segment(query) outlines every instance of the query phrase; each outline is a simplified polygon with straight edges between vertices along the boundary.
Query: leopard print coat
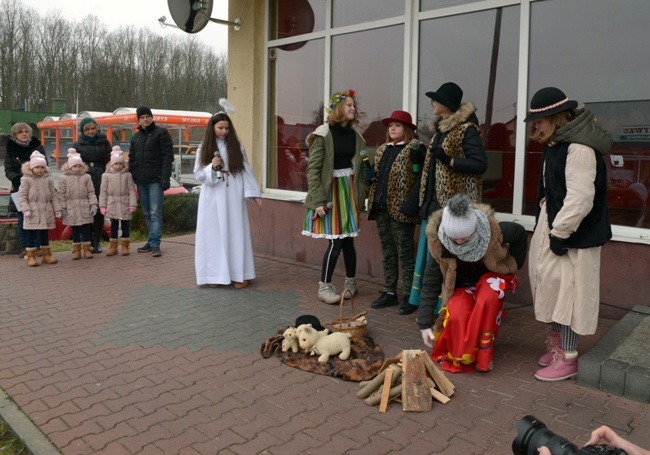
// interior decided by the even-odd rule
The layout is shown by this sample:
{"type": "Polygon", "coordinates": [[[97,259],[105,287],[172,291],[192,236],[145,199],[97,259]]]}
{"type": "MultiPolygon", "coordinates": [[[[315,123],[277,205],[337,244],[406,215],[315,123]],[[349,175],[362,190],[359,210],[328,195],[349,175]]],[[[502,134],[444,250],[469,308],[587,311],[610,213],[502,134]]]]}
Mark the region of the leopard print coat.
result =
{"type": "Polygon", "coordinates": [[[478,125],[478,120],[475,115],[476,108],[471,102],[465,102],[458,110],[448,117],[443,119],[439,117],[434,118],[432,125],[433,136],[425,157],[420,194],[420,205],[424,203],[426,187],[425,183],[433,170],[435,174],[436,197],[440,206],[444,207],[449,199],[458,193],[466,192],[474,202],[480,202],[482,198],[482,175],[487,168],[487,156],[482,144],[481,134],[478,125]],[[431,146],[441,143],[445,153],[454,159],[454,164],[453,168],[443,164],[434,158],[431,153],[431,146]]]}

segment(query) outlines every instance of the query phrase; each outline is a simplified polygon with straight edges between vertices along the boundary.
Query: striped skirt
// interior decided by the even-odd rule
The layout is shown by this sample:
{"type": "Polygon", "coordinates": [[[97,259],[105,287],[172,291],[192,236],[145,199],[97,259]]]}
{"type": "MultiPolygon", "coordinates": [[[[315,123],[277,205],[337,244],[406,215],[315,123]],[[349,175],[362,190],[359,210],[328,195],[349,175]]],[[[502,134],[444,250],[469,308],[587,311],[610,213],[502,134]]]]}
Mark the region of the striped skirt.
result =
{"type": "Polygon", "coordinates": [[[334,173],[327,200],[333,204],[324,217],[315,216],[315,210],[311,209],[307,209],[303,223],[302,234],[316,238],[324,238],[333,239],[357,236],[359,231],[359,218],[357,205],[353,196],[354,192],[354,177],[352,169],[339,169],[334,171],[334,173]]]}

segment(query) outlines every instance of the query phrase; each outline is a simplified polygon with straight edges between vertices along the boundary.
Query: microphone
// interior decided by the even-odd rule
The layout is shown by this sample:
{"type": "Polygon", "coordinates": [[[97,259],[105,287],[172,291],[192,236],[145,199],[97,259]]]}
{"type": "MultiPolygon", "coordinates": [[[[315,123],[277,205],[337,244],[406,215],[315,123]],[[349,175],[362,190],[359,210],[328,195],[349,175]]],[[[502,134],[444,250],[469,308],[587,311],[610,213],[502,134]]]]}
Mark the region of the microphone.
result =
{"type": "Polygon", "coordinates": [[[367,169],[373,170],[372,166],[369,161],[366,150],[362,150],[360,153],[361,158],[364,165],[367,169]]]}
{"type": "MultiPolygon", "coordinates": [[[[326,206],[324,208],[326,214],[333,205],[333,203],[332,202],[328,202],[326,206]]],[[[318,218],[318,214],[314,214],[312,218],[312,221],[314,221],[318,218]]]]}
{"type": "MultiPolygon", "coordinates": [[[[420,145],[418,140],[414,138],[410,142],[411,150],[416,152],[419,148],[419,144],[420,145]]],[[[418,163],[413,163],[413,171],[414,173],[418,173],[420,171],[420,167],[418,163]]]]}
{"type": "MultiPolygon", "coordinates": [[[[217,179],[220,180],[222,179],[222,166],[220,165],[216,167],[216,171],[215,169],[217,179]]],[[[217,149],[214,153],[214,157],[217,158],[221,158],[220,152],[217,149]]]]}

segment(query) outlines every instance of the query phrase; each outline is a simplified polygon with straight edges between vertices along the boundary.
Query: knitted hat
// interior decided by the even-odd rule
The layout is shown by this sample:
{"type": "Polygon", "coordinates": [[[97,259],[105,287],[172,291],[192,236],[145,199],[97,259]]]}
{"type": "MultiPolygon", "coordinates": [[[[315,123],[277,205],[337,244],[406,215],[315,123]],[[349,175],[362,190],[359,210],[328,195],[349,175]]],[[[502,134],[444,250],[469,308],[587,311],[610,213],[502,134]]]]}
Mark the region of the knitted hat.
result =
{"type": "Polygon", "coordinates": [[[47,167],[47,161],[45,157],[45,156],[38,151],[34,151],[30,156],[30,169],[32,169],[36,167],[41,166],[47,167]]]}
{"type": "Polygon", "coordinates": [[[68,150],[67,159],[67,163],[69,168],[71,168],[75,165],[79,165],[83,164],[83,161],[80,155],[77,151],[77,150],[73,148],[69,148],[68,150]]]}
{"type": "Polygon", "coordinates": [[[546,87],[537,91],[531,100],[529,112],[523,122],[529,122],[540,118],[549,116],[565,110],[572,110],[578,108],[578,102],[574,100],[569,100],[567,96],[560,89],[553,87],[546,87]]]}
{"type": "Polygon", "coordinates": [[[120,147],[121,146],[113,146],[112,149],[110,156],[111,156],[110,161],[111,165],[114,165],[118,163],[122,163],[122,165],[125,161],[123,156],[123,152],[120,147]]]}
{"type": "Polygon", "coordinates": [[[136,109],[137,120],[138,119],[139,120],[141,116],[146,115],[153,117],[153,116],[152,112],[150,108],[146,106],[141,106],[136,109]]]}
{"type": "Polygon", "coordinates": [[[452,82],[448,82],[441,85],[439,89],[435,92],[426,92],[426,96],[455,112],[459,109],[462,101],[463,91],[458,85],[452,82]]]}
{"type": "Polygon", "coordinates": [[[450,199],[444,209],[441,222],[441,225],[447,237],[454,239],[460,239],[469,237],[475,232],[477,221],[477,216],[472,206],[472,202],[469,196],[465,193],[460,193],[450,199]]]}
{"type": "Polygon", "coordinates": [[[97,126],[98,126],[96,121],[91,117],[84,117],[79,124],[79,130],[82,134],[83,133],[84,127],[89,124],[92,123],[93,123],[97,126]]]}

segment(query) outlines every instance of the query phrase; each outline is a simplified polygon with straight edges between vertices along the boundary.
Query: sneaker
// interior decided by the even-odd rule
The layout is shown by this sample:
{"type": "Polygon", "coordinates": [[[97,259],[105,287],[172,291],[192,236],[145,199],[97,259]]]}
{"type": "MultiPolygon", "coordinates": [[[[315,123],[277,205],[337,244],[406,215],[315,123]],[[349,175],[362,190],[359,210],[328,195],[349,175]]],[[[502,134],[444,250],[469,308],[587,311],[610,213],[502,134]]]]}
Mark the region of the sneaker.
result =
{"type": "Polygon", "coordinates": [[[547,347],[547,352],[539,358],[538,363],[539,365],[544,367],[548,366],[552,363],[554,356],[555,348],[560,346],[561,340],[560,332],[550,331],[548,337],[546,341],[547,347]]]}
{"type": "Polygon", "coordinates": [[[554,357],[550,365],[537,371],[535,375],[534,374],[535,379],[546,382],[556,382],[576,378],[578,370],[578,358],[577,354],[571,358],[567,358],[567,353],[560,348],[556,348],[554,351],[554,357]]]}
{"type": "Polygon", "coordinates": [[[404,301],[402,305],[400,306],[399,310],[399,314],[402,315],[408,315],[414,313],[418,308],[418,306],[410,304],[409,301],[410,295],[408,294],[404,296],[404,301]]]}
{"type": "Polygon", "coordinates": [[[397,296],[394,294],[386,292],[382,292],[381,296],[371,304],[371,308],[375,309],[379,309],[397,305],[398,303],[397,296]]]}
{"type": "Polygon", "coordinates": [[[151,247],[152,255],[154,257],[158,257],[162,256],[162,254],[159,246],[153,246],[155,247],[151,247]]]}
{"type": "Polygon", "coordinates": [[[152,250],[152,248],[148,242],[146,244],[141,247],[137,248],[137,252],[140,253],[144,253],[151,252],[152,250]]]}

